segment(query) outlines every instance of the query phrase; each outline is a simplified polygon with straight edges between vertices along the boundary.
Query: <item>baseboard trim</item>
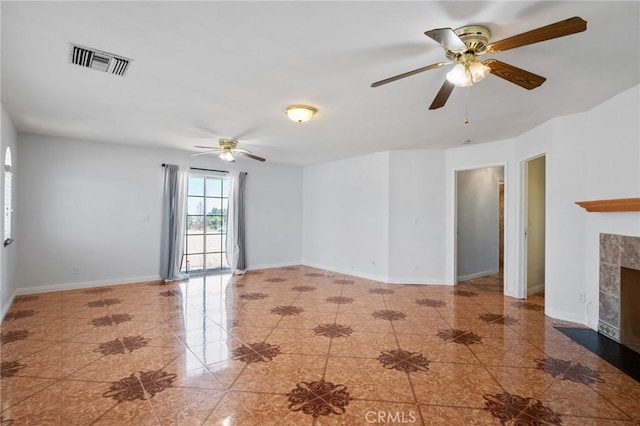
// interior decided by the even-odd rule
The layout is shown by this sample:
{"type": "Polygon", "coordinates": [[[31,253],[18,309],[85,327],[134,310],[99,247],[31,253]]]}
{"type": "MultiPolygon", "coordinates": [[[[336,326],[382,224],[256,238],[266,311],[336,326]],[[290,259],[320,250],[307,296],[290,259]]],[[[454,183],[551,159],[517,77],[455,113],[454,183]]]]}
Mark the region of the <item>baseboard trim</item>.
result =
{"type": "Polygon", "coordinates": [[[130,284],[136,284],[148,282],[155,282],[163,280],[158,276],[147,276],[143,277],[136,277],[120,278],[105,280],[88,281],[82,282],[59,284],[40,286],[23,287],[16,290],[17,295],[44,293],[73,290],[106,286],[130,284]]]}
{"type": "Polygon", "coordinates": [[[299,266],[303,263],[299,261],[294,261],[296,262],[287,262],[275,263],[256,265],[250,265],[252,266],[246,268],[247,271],[253,271],[265,269],[271,269],[285,267],[299,266]]]}
{"type": "Polygon", "coordinates": [[[533,295],[541,292],[545,290],[545,285],[544,283],[540,283],[540,284],[535,285],[530,288],[527,289],[527,295],[533,295]]]}
{"type": "Polygon", "coordinates": [[[302,264],[305,266],[311,267],[324,270],[330,272],[361,278],[375,281],[385,283],[387,282],[385,277],[383,277],[366,273],[362,273],[357,271],[333,267],[326,265],[313,262],[308,262],[304,261],[302,264]]]}
{"type": "Polygon", "coordinates": [[[395,284],[402,285],[406,284],[415,285],[446,285],[451,286],[452,284],[440,279],[423,279],[399,278],[383,277],[352,270],[347,270],[345,269],[332,267],[325,265],[312,262],[303,262],[303,265],[306,266],[324,270],[331,272],[375,281],[391,285],[395,284]]]}
{"type": "Polygon", "coordinates": [[[444,280],[440,279],[423,279],[389,278],[389,280],[385,282],[389,284],[410,285],[441,285],[452,286],[452,283],[448,283],[444,280]]]}
{"type": "Polygon", "coordinates": [[[2,311],[0,313],[0,322],[2,322],[11,307],[16,296],[16,292],[14,289],[14,291],[8,300],[6,305],[2,307],[2,311]]]}
{"type": "Polygon", "coordinates": [[[588,326],[586,316],[584,315],[581,316],[573,312],[559,311],[552,309],[545,308],[545,315],[557,320],[566,321],[583,325],[588,326]]]}
{"type": "Polygon", "coordinates": [[[469,280],[483,277],[493,275],[499,273],[499,269],[494,269],[496,270],[491,270],[479,272],[471,274],[464,275],[457,278],[457,281],[460,282],[469,280]]]}

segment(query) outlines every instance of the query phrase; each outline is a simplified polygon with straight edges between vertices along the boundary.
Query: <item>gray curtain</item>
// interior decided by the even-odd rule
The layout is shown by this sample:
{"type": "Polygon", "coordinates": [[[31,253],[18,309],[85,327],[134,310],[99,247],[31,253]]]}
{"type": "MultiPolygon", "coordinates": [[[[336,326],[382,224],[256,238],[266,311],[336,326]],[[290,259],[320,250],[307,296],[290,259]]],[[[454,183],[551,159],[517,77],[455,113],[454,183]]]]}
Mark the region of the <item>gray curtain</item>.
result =
{"type": "Polygon", "coordinates": [[[227,235],[227,260],[232,272],[241,274],[245,272],[246,268],[245,239],[244,193],[247,173],[243,172],[230,172],[230,181],[227,235]]]}
{"type": "Polygon", "coordinates": [[[247,173],[242,172],[239,174],[238,191],[238,196],[237,237],[237,242],[239,249],[238,253],[237,270],[242,271],[246,270],[245,238],[245,230],[244,201],[245,185],[247,173]]]}
{"type": "Polygon", "coordinates": [[[166,165],[164,179],[164,191],[162,211],[162,226],[161,249],[160,276],[166,280],[175,280],[187,277],[180,273],[181,265],[183,256],[186,220],[186,189],[188,174],[188,169],[185,167],[180,167],[176,165],[166,165]]]}

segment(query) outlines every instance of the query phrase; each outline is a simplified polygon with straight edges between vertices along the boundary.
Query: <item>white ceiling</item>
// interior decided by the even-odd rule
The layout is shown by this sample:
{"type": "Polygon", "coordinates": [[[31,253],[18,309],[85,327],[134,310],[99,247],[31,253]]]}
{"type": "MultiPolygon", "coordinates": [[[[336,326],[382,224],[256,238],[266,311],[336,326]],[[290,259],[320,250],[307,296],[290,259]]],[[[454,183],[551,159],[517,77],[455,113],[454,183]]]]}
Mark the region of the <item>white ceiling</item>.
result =
{"type": "Polygon", "coordinates": [[[148,147],[166,147],[195,152],[194,145],[215,145],[218,138],[239,137],[240,145],[273,162],[307,165],[385,150],[456,147],[464,138],[479,143],[517,136],[553,117],[585,111],[640,82],[639,1],[600,1],[380,2],[267,2],[148,2],[1,2],[1,61],[2,102],[19,131],[148,147]],[[494,41],[574,16],[586,19],[588,31],[488,56],[547,77],[542,87],[529,91],[491,75],[470,89],[468,104],[470,124],[463,124],[465,105],[464,89],[455,89],[444,109],[427,110],[451,66],[413,76],[373,89],[370,83],[445,59],[441,47],[422,33],[428,29],[478,24],[489,26],[494,41]],[[125,78],[91,70],[69,64],[69,43],[76,43],[134,59],[125,78]],[[285,118],[284,107],[297,102],[315,106],[320,111],[312,121],[299,125],[285,118]]]}

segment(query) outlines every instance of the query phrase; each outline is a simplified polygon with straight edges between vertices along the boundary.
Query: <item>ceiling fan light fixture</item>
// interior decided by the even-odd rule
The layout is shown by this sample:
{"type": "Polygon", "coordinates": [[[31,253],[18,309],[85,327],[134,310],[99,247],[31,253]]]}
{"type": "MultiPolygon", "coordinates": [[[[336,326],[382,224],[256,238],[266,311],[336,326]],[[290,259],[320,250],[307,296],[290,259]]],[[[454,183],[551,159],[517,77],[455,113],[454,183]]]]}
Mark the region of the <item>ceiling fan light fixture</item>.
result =
{"type": "Polygon", "coordinates": [[[302,123],[310,120],[317,111],[317,109],[310,106],[302,105],[293,105],[286,108],[285,112],[290,119],[295,122],[302,123]]]}
{"type": "Polygon", "coordinates": [[[472,77],[473,82],[475,83],[479,82],[485,78],[490,72],[491,68],[478,61],[472,63],[469,67],[472,77]]]}
{"type": "Polygon", "coordinates": [[[467,65],[460,63],[454,66],[446,75],[448,81],[458,87],[468,87],[483,80],[488,75],[491,70],[491,68],[477,61],[467,65]]]}
{"type": "Polygon", "coordinates": [[[456,64],[446,75],[446,79],[457,87],[467,87],[473,84],[471,78],[470,73],[467,73],[466,67],[462,64],[456,64]]]}
{"type": "Polygon", "coordinates": [[[234,162],[235,160],[235,158],[234,157],[230,151],[222,151],[224,152],[220,153],[218,157],[224,161],[229,162],[234,162]]]}

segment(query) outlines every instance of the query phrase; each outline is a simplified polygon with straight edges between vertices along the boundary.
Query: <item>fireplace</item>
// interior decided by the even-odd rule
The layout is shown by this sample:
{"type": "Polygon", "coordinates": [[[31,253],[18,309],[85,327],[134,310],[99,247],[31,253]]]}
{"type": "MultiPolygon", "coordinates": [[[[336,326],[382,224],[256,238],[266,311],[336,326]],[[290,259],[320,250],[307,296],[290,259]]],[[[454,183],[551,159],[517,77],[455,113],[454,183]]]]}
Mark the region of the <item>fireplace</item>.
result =
{"type": "Polygon", "coordinates": [[[621,306],[620,319],[620,341],[640,354],[640,270],[621,267],[621,277],[620,302],[621,306]]]}
{"type": "Polygon", "coordinates": [[[640,353],[640,238],[613,234],[600,234],[600,270],[599,293],[599,316],[598,331],[612,339],[640,353]]]}

